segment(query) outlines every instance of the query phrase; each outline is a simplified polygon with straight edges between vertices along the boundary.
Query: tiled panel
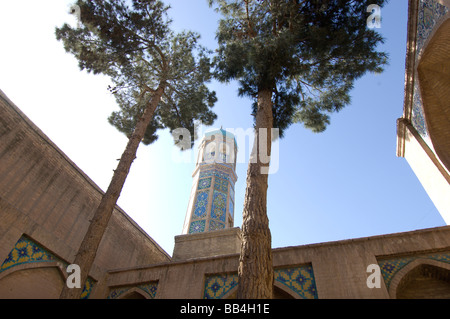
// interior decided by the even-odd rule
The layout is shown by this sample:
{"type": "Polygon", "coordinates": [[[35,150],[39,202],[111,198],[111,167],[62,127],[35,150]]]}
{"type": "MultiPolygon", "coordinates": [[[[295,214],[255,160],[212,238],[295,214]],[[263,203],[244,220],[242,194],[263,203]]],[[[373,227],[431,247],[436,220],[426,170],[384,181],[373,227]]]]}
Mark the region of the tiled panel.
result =
{"type": "Polygon", "coordinates": [[[189,231],[190,234],[194,233],[198,233],[206,231],[205,230],[206,224],[206,220],[201,220],[197,221],[191,222],[190,226],[189,231]]]}
{"type": "Polygon", "coordinates": [[[209,192],[207,191],[202,191],[197,193],[197,196],[194,208],[194,212],[193,217],[195,219],[201,219],[206,217],[206,211],[208,203],[208,198],[209,192]]]}
{"type": "Polygon", "coordinates": [[[221,299],[235,287],[238,285],[238,277],[237,272],[233,274],[223,274],[217,275],[207,276],[205,282],[204,299],[221,299]]]}
{"type": "Polygon", "coordinates": [[[211,218],[216,219],[224,223],[226,219],[226,206],[227,198],[225,194],[221,192],[215,190],[213,194],[213,198],[211,212],[211,218]]]}
{"type": "Polygon", "coordinates": [[[318,299],[317,291],[312,265],[303,265],[296,267],[290,268],[276,269],[274,272],[274,280],[286,286],[296,294],[304,299],[318,299]]]}
{"type": "MultiPolygon", "coordinates": [[[[308,264],[299,266],[287,268],[277,269],[274,270],[274,280],[284,285],[288,289],[290,290],[293,295],[297,295],[301,298],[306,299],[318,299],[318,297],[312,265],[308,264]]],[[[206,299],[220,299],[227,295],[230,291],[238,285],[238,276],[236,272],[231,274],[220,274],[207,276],[205,280],[204,297],[206,299]]]]}

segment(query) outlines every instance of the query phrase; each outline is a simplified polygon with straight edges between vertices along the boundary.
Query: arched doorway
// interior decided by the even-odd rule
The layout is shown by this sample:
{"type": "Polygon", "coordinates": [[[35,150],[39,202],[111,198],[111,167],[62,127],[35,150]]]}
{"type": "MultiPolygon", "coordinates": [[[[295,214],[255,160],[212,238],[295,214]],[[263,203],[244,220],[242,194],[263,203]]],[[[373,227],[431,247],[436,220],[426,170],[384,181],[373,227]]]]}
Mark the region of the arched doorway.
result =
{"type": "Polygon", "coordinates": [[[450,264],[445,263],[434,260],[424,259],[420,259],[412,262],[403,268],[393,279],[389,292],[392,298],[403,299],[450,299],[450,264]]]}
{"type": "Polygon", "coordinates": [[[1,274],[0,279],[0,298],[5,299],[58,299],[62,289],[65,283],[65,279],[59,266],[54,263],[39,263],[37,264],[27,264],[14,267],[1,274]]]}

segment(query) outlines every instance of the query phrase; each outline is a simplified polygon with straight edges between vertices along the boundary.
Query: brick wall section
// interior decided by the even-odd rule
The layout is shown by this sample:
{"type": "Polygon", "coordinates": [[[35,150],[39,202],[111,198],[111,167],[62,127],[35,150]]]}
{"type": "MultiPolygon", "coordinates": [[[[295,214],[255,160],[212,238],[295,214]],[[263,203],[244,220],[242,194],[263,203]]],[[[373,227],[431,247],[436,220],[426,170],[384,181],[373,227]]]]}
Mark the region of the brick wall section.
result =
{"type": "MultiPolygon", "coordinates": [[[[72,261],[88,227],[88,221],[93,215],[103,193],[101,189],[80,170],[75,164],[0,91],[0,260],[3,261],[17,240],[25,233],[68,262],[72,261]]],[[[147,265],[170,260],[170,256],[123,211],[116,206],[108,228],[101,243],[91,276],[97,280],[103,277],[106,270],[111,268],[147,265]]]]}
{"type": "MultiPolygon", "coordinates": [[[[273,254],[274,268],[284,268],[307,264],[312,264],[319,299],[387,299],[391,297],[382,278],[381,287],[371,289],[367,287],[367,278],[371,275],[367,271],[367,267],[372,264],[378,264],[378,259],[388,256],[401,256],[406,254],[418,255],[431,252],[450,251],[450,226],[400,233],[332,242],[274,249],[273,254]]],[[[156,298],[203,298],[205,277],[211,274],[238,273],[239,254],[221,256],[192,259],[184,261],[177,261],[146,267],[111,270],[105,283],[110,287],[132,285],[150,281],[158,282],[158,288],[156,298]]],[[[108,287],[104,287],[104,297],[108,295],[108,287]]]]}

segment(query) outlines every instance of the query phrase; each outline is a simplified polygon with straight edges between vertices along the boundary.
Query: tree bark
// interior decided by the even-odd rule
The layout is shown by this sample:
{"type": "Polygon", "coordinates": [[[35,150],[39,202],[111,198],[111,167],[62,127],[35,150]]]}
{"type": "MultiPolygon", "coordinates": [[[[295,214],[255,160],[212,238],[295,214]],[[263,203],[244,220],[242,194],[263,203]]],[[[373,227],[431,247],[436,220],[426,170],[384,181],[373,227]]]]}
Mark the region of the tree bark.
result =
{"type": "Polygon", "coordinates": [[[257,101],[258,107],[255,122],[255,138],[247,174],[247,185],[244,204],[242,229],[241,231],[242,239],[238,273],[239,283],[237,295],[237,299],[271,299],[273,296],[273,268],[272,257],[271,236],[267,211],[268,168],[270,164],[266,157],[271,155],[271,130],[273,125],[272,102],[272,92],[268,90],[259,91],[257,101]],[[262,130],[266,130],[266,134],[262,134],[262,130]],[[265,143],[267,147],[260,147],[265,143]]]}
{"type": "Polygon", "coordinates": [[[123,153],[107,190],[103,196],[90,224],[73,263],[79,266],[81,271],[81,288],[69,288],[65,284],[60,295],[60,299],[80,299],[84,285],[88,277],[91,268],[96,256],[98,248],[108,225],[109,221],[121,192],[133,161],[136,157],[137,149],[145,134],[147,128],[152,119],[157,106],[163,94],[165,87],[165,82],[161,82],[158,87],[140,119],[139,119],[123,153]]]}

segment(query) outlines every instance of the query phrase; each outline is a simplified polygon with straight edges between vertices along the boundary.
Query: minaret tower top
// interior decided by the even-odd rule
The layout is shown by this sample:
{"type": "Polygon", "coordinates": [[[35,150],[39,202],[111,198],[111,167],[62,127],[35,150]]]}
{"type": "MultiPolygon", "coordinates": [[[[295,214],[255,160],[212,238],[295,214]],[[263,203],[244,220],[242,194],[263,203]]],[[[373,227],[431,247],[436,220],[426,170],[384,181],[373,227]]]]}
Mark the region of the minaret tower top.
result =
{"type": "Polygon", "coordinates": [[[235,170],[236,168],[236,162],[237,146],[235,136],[231,133],[221,128],[206,133],[200,144],[199,149],[196,166],[193,173],[193,184],[182,234],[189,234],[213,231],[223,229],[232,228],[234,224],[234,188],[237,177],[235,170]]]}

